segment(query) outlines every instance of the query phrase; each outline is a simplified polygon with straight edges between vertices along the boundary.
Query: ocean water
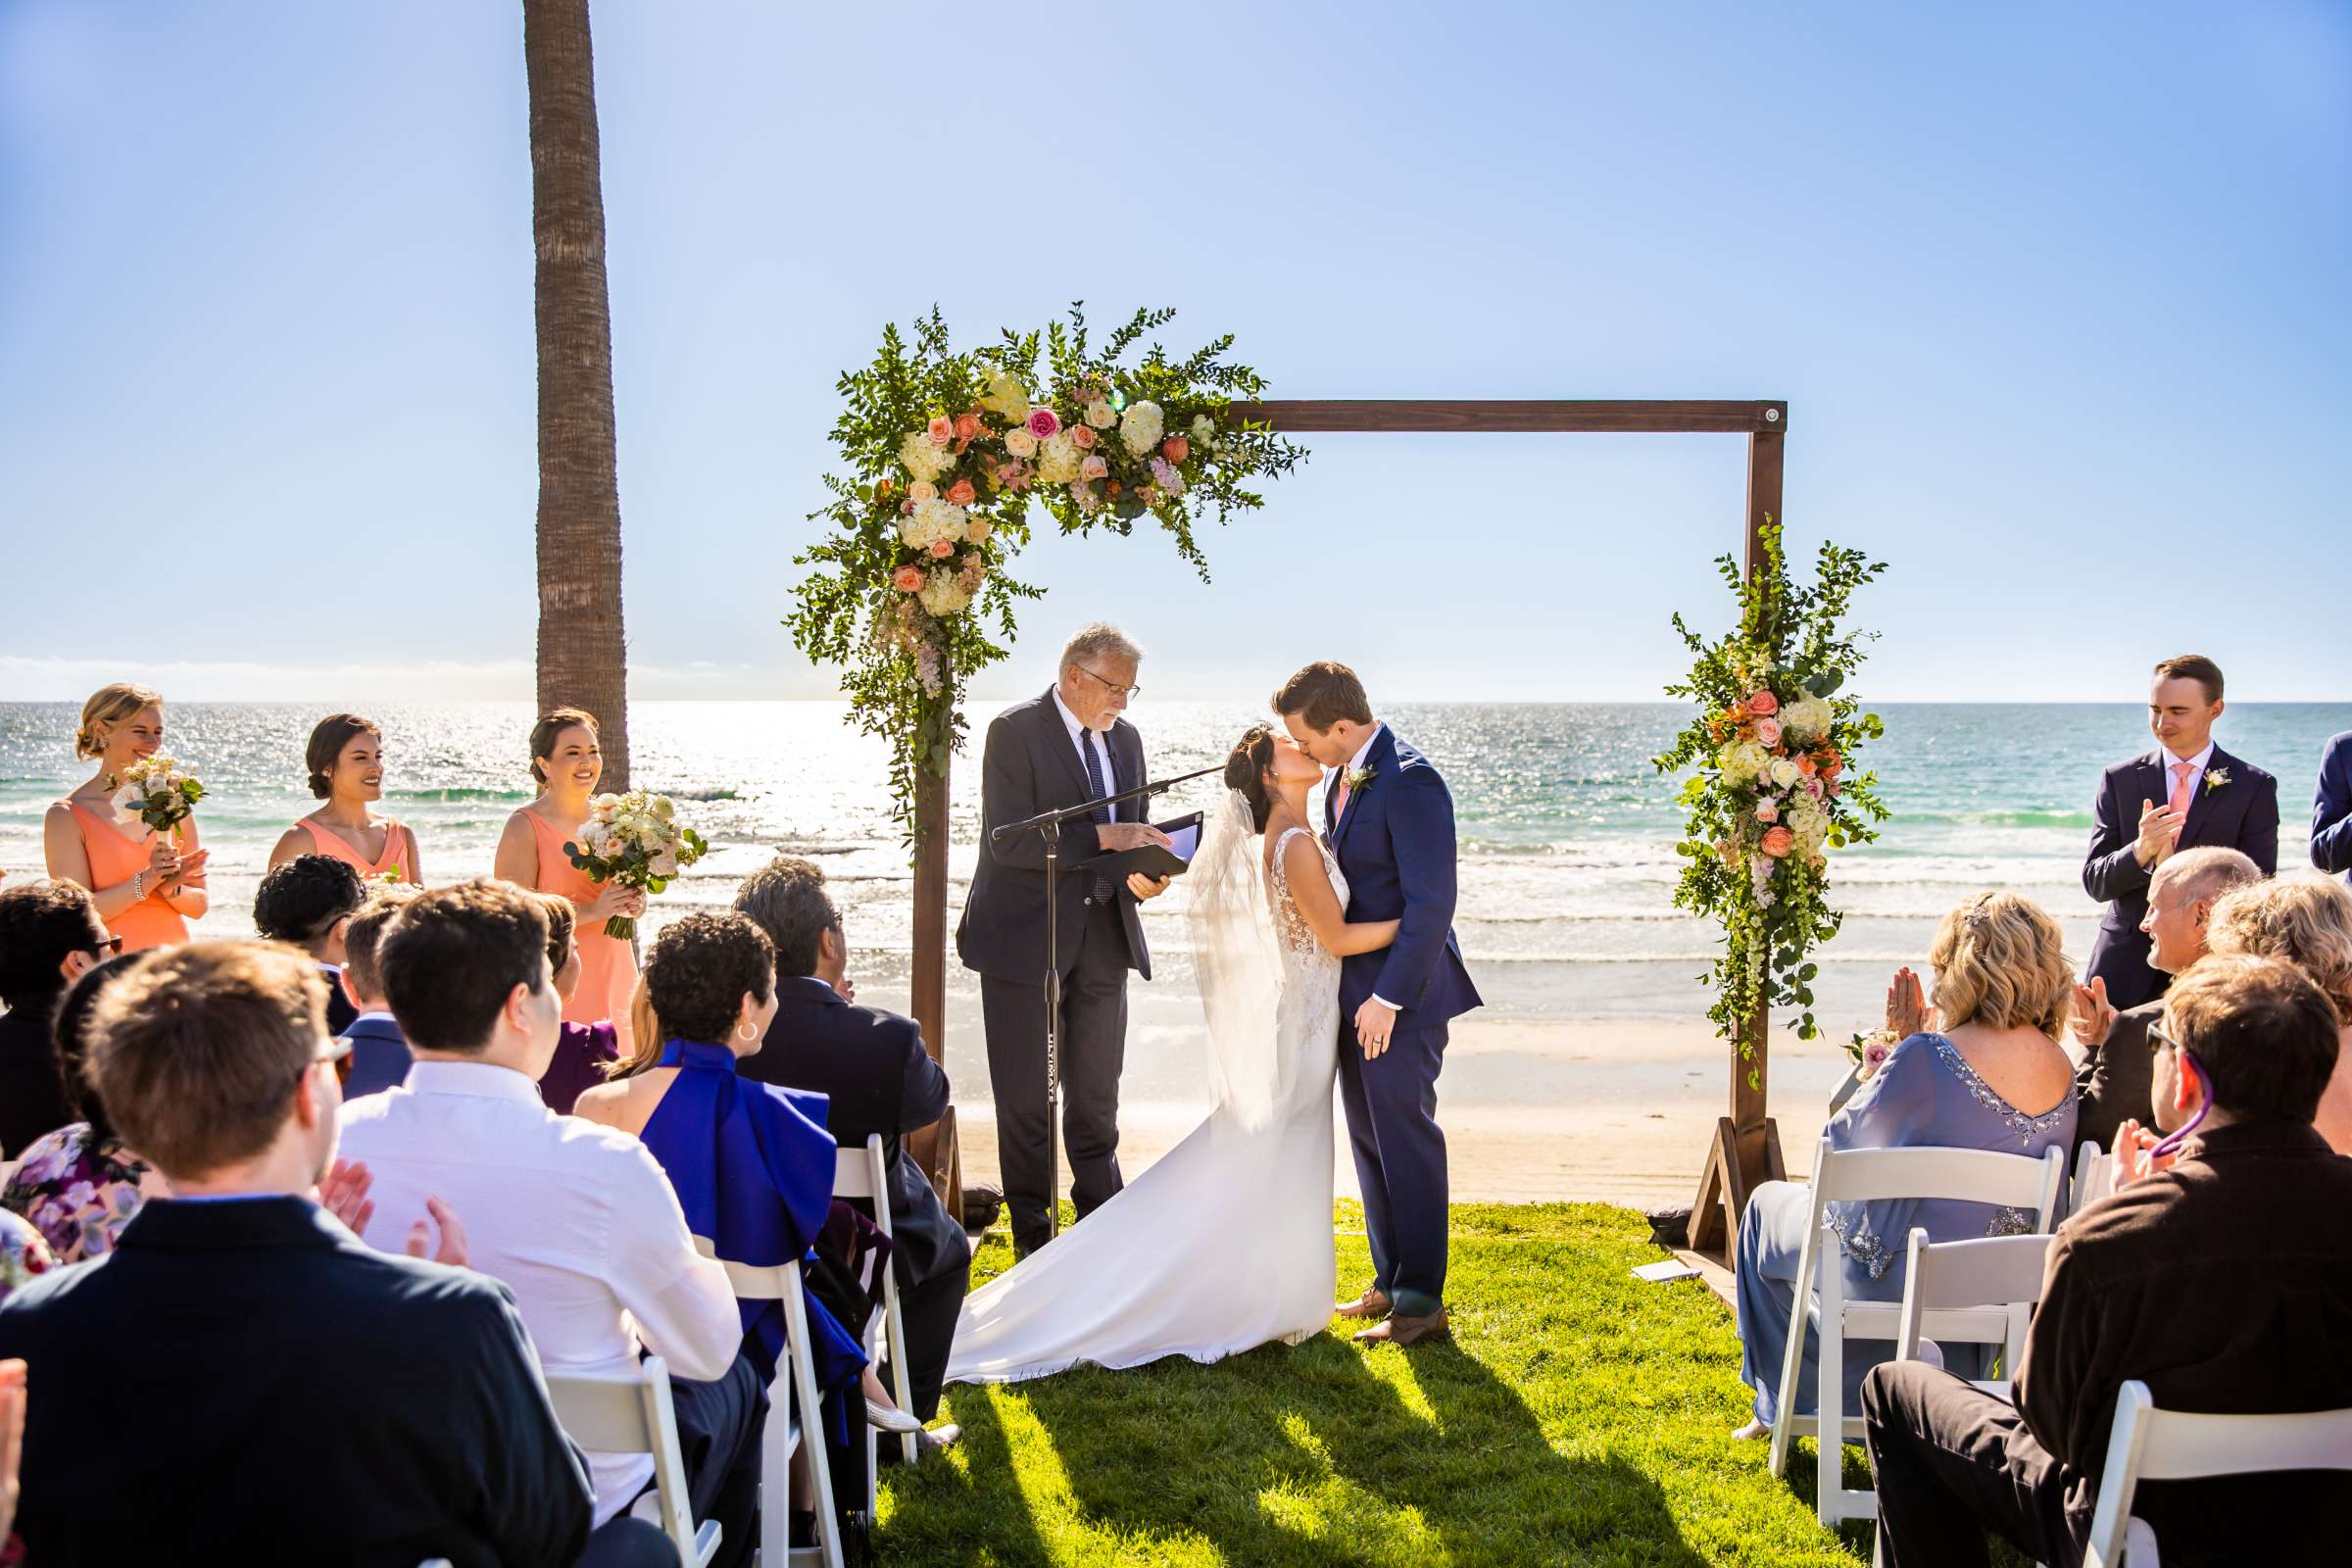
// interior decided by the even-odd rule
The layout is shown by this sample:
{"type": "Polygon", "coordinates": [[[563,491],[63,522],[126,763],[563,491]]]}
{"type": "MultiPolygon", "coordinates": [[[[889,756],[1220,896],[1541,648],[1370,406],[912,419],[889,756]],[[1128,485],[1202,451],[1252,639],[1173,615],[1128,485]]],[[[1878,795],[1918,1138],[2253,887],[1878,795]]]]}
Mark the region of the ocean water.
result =
{"type": "MultiPolygon", "coordinates": [[[[1537,1019],[1702,1019],[1708,998],[1700,979],[1716,946],[1713,928],[1675,909],[1676,783],[1648,766],[1685,717],[1679,705],[1467,705],[1404,707],[1385,715],[1445,770],[1456,802],[1462,859],[1457,931],[1491,1016],[1537,1019]]],[[[1822,1018],[1840,1030],[1869,1020],[1892,965],[1921,962],[1936,920],[1959,900],[1994,886],[2030,894],[2062,919],[2077,957],[2086,954],[2097,911],[2078,880],[2100,769],[2151,747],[2138,705],[1894,705],[1882,707],[1887,737],[1865,754],[1894,813],[1880,843],[1834,855],[1835,899],[1848,911],[1844,930],[1823,953],[1822,1018]]],[[[825,865],[847,917],[861,997],[892,1007],[906,1004],[910,875],[885,808],[881,747],[847,727],[838,703],[655,703],[631,711],[638,783],[671,794],[716,849],[654,906],[651,928],[686,910],[726,905],[739,878],[780,850],[825,865]]],[[[487,872],[505,816],[531,797],[523,744],[531,714],[524,705],[470,704],[379,709],[389,758],[384,810],[416,828],[429,879],[487,872]]],[[[315,805],[303,785],[302,747],[318,708],[186,703],[169,708],[167,749],[195,767],[211,792],[198,817],[213,855],[211,935],[246,934],[253,892],[275,835],[315,805]]],[[[0,704],[0,864],[17,876],[39,873],[42,809],[87,773],[70,755],[74,710],[66,705],[0,704]]],[[[2305,863],[2312,787],[2325,739],[2352,726],[2352,705],[2232,705],[2217,732],[2222,745],[2280,777],[2282,869],[2305,863]]],[[[1200,1015],[1184,940],[1182,883],[1146,913],[1156,979],[1132,988],[1131,1070],[1189,1075],[1200,1015]]],[[[1175,774],[1220,761],[1235,736],[1261,715],[1250,703],[1161,703],[1144,700],[1133,710],[1156,773],[1175,774]]],[[[951,929],[969,878],[978,830],[978,739],[997,705],[972,706],[973,747],[955,774],[951,929]]],[[[950,962],[951,1061],[978,1061],[977,980],[950,962]]],[[[1213,777],[1169,798],[1167,815],[1214,804],[1213,777]]]]}

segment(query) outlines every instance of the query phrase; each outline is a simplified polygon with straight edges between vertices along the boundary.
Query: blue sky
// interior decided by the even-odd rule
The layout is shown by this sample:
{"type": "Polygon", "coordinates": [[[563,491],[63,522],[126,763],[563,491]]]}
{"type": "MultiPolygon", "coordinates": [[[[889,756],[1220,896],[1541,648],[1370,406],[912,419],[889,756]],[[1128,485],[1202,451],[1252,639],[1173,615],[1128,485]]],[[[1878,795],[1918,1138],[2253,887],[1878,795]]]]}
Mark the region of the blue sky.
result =
{"type": "MultiPolygon", "coordinates": [[[[1182,344],[1228,329],[1281,396],[1780,397],[1789,401],[1788,532],[1860,544],[1893,564],[1863,610],[1886,633],[1861,690],[1886,699],[2136,698],[2149,662],[2189,647],[2214,654],[2243,700],[2352,696],[2352,628],[2340,591],[2352,449],[2352,9],[2301,3],[1969,8],[1258,5],[816,8],[604,0],[595,13],[612,289],[629,628],[638,696],[801,696],[828,691],[779,627],[828,459],[834,375],[934,299],[973,345],[1084,296],[1100,318],[1167,303],[1182,344]]],[[[0,698],[76,698],[98,679],[143,673],[184,698],[529,695],[535,480],[529,192],[519,6],[469,0],[378,7],[0,0],[0,520],[8,543],[0,698]]],[[[1158,539],[1042,540],[1023,565],[1053,590],[988,696],[1040,685],[1063,629],[1100,613],[1126,622],[1153,652],[1145,680],[1165,694],[1257,693],[1306,657],[1346,658],[1391,698],[1643,698],[1680,665],[1668,612],[1726,618],[1707,558],[1737,542],[1744,454],[1735,437],[1324,437],[1264,513],[1208,539],[1215,584],[1196,584],[1158,539]]]]}

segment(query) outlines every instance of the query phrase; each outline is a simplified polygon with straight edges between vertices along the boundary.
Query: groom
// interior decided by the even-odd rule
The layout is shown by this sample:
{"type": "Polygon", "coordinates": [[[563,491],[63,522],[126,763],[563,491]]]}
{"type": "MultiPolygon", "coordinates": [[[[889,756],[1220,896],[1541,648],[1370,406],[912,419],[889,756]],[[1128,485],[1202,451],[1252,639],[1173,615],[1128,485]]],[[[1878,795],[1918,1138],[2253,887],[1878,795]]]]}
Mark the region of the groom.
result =
{"type": "Polygon", "coordinates": [[[1433,764],[1375,718],[1358,676],[1344,664],[1324,661],[1302,668],[1278,690],[1272,704],[1293,739],[1316,761],[1333,770],[1325,796],[1327,838],[1349,888],[1348,921],[1400,920],[1398,933],[1389,949],[1346,957],[1342,966],[1339,1078],[1363,1199],[1375,1279],[1359,1299],[1335,1308],[1341,1316],[1377,1320],[1354,1337],[1360,1342],[1410,1345],[1446,1328],[1443,1292],[1446,1261],[1448,1200],[1445,1138],[1435,1119],[1436,1093],[1450,1019],[1480,1004],[1451,927],[1456,892],[1454,820],[1450,795],[1433,764]]]}

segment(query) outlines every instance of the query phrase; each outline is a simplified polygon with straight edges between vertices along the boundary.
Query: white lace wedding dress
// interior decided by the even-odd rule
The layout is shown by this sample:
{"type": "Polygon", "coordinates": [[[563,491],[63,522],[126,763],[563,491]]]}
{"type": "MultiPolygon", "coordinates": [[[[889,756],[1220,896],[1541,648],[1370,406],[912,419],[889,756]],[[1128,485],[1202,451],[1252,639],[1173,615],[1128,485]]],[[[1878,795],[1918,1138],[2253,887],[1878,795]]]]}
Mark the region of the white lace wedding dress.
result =
{"type": "MultiPolygon", "coordinates": [[[[1303,828],[1289,829],[1274,850],[1271,905],[1246,805],[1235,795],[1187,876],[1195,956],[1208,1027],[1215,1108],[1205,1122],[1110,1200],[964,1301],[947,1373],[948,1382],[1009,1382],[1051,1375],[1080,1363],[1122,1369],[1175,1354],[1207,1363],[1275,1340],[1298,1343],[1329,1326],[1335,1290],[1333,1108],[1340,962],[1319,946],[1291,899],[1281,852],[1303,828]]],[[[1345,907],[1348,890],[1327,851],[1324,868],[1345,907]]]]}

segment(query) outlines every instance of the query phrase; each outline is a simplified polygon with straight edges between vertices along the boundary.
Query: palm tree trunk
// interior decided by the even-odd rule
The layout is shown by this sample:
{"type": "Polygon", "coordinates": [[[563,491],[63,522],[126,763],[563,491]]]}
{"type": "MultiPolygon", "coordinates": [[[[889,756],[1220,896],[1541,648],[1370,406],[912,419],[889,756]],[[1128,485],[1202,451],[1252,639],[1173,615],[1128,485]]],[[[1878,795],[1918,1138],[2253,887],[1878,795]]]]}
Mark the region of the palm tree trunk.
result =
{"type": "Polygon", "coordinates": [[[537,697],[541,710],[566,705],[585,708],[601,720],[606,789],[628,788],[626,675],[610,312],[591,33],[587,0],[522,0],[532,166],[540,486],[537,515],[537,697]]]}

